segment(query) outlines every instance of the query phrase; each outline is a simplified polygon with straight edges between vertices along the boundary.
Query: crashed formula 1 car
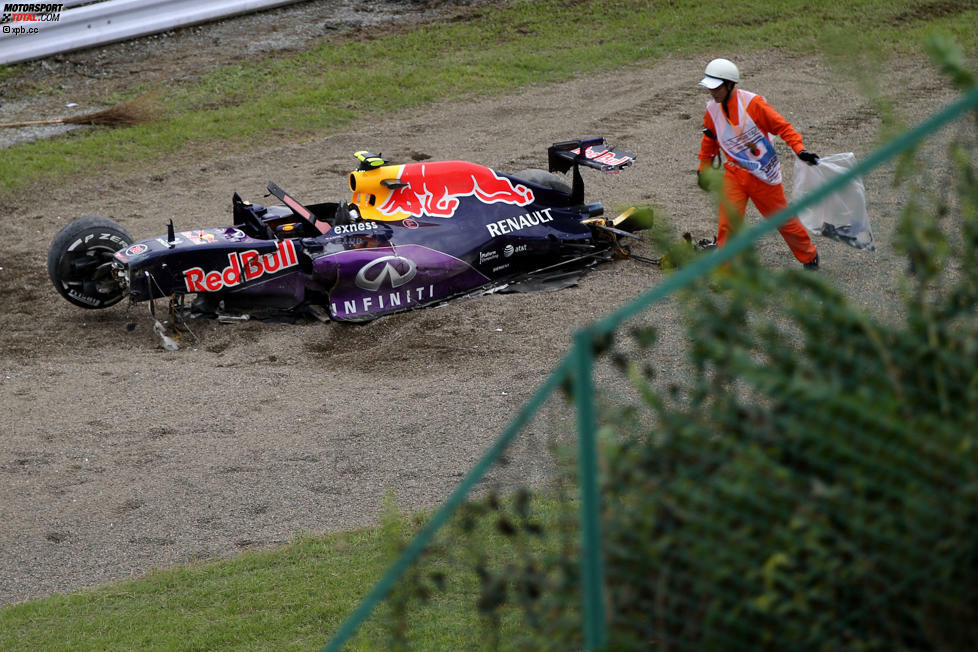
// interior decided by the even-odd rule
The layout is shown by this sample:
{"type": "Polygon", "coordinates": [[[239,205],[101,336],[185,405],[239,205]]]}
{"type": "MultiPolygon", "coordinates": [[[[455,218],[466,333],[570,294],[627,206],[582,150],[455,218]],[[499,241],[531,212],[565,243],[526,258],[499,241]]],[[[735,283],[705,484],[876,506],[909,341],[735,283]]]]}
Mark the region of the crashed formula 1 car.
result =
{"type": "Polygon", "coordinates": [[[199,312],[224,313],[254,309],[298,311],[314,308],[319,317],[355,322],[520,283],[540,282],[576,274],[622,250],[618,239],[631,236],[623,217],[605,220],[600,203],[585,203],[581,165],[614,174],[631,165],[635,157],[605,145],[603,137],[558,143],[548,149],[550,171],[530,170],[510,175],[464,161],[415,162],[396,166],[369,152],[358,152],[359,166],[349,175],[350,201],[303,205],[272,182],[267,189],[283,204],[264,206],[233,197],[233,226],[177,231],[171,219],[166,234],[136,242],[123,227],[104,217],[86,217],[68,224],[54,239],[48,255],[48,273],[61,296],[83,308],[106,308],[127,297],[133,303],[167,297],[181,303],[191,294],[199,312]],[[572,172],[570,183],[552,172],[572,172]]]}

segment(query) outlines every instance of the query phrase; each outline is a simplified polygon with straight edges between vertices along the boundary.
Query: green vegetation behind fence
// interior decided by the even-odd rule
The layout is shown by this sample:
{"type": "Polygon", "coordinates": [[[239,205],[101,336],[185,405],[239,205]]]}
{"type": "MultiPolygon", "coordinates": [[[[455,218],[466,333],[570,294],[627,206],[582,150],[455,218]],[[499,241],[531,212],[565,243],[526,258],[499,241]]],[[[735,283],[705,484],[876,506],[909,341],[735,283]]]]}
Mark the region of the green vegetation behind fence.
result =
{"type": "MultiPolygon", "coordinates": [[[[471,577],[472,606],[486,625],[473,640],[490,649],[861,649],[978,649],[978,313],[978,177],[974,124],[949,149],[953,180],[931,205],[912,200],[900,220],[897,244],[908,258],[904,322],[881,324],[817,274],[763,270],[751,252],[753,242],[802,210],[887,161],[902,156],[904,169],[921,141],[978,106],[978,89],[947,41],[934,39],[930,49],[966,94],[944,110],[879,149],[850,171],[770,219],[742,231],[721,250],[692,259],[657,287],[614,314],[577,333],[573,349],[330,641],[326,650],[341,649],[392,588],[399,587],[398,609],[383,647],[410,648],[411,607],[444,594],[448,574],[471,577]],[[533,509],[542,503],[523,488],[508,503],[495,493],[465,501],[495,466],[507,464],[507,449],[561,389],[576,402],[577,448],[572,455],[558,453],[558,483],[576,482],[577,500],[563,492],[563,518],[547,519],[533,509]],[[685,315],[690,346],[687,377],[660,377],[654,366],[657,330],[646,322],[623,329],[659,301],[676,296],[685,315]],[[512,540],[509,555],[480,548],[486,534],[470,522],[474,513],[512,540]],[[595,374],[632,390],[631,403],[594,387],[595,374]],[[570,504],[580,509],[579,518],[567,518],[570,504]]],[[[360,636],[356,647],[374,646],[360,636]]]]}

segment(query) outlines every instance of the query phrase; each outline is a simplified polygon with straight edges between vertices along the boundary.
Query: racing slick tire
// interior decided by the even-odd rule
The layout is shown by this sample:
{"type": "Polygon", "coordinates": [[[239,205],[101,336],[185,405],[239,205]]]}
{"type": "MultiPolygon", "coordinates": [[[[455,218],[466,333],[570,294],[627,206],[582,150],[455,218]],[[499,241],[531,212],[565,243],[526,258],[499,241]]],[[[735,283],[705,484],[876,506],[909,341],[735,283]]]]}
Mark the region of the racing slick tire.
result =
{"type": "Polygon", "coordinates": [[[572,191],[572,187],[561,177],[557,175],[541,169],[526,169],[511,175],[537,185],[555,190],[569,195],[572,191]]]}
{"type": "Polygon", "coordinates": [[[47,262],[49,276],[59,293],[68,301],[83,308],[98,309],[109,307],[124,298],[126,291],[111,275],[111,264],[114,253],[131,245],[135,241],[125,228],[110,219],[96,216],[81,217],[67,225],[54,237],[49,250],[47,262]]]}

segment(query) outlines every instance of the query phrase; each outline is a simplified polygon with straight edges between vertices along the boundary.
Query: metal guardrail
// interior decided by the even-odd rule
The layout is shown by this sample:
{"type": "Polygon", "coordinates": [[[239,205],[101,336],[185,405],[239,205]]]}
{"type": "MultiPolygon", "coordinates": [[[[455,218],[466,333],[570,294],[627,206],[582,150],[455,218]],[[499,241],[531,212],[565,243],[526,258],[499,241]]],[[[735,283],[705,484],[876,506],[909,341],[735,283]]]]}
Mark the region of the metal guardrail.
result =
{"type": "Polygon", "coordinates": [[[90,4],[82,4],[91,0],[67,0],[59,4],[63,10],[49,13],[58,15],[56,20],[24,20],[5,22],[0,37],[0,64],[10,64],[44,57],[59,53],[103,45],[178,28],[294,3],[299,0],[141,0],[107,0],[90,4]]]}

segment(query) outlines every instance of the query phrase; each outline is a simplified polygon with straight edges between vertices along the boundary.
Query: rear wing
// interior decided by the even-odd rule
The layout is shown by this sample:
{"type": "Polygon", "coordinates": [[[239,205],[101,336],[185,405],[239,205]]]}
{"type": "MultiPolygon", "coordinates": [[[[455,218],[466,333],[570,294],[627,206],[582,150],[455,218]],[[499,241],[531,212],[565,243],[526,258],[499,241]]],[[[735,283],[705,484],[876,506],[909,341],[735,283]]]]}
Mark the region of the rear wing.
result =
{"type": "Polygon", "coordinates": [[[583,203],[584,197],[583,181],[578,170],[581,165],[597,169],[610,174],[617,174],[632,164],[636,158],[634,154],[628,153],[607,145],[603,137],[590,138],[554,143],[548,150],[548,165],[551,172],[565,173],[573,168],[572,202],[583,203]]]}
{"type": "Polygon", "coordinates": [[[632,165],[636,157],[632,154],[621,151],[605,144],[604,137],[559,142],[548,148],[548,164],[551,172],[566,172],[576,165],[583,165],[597,169],[607,173],[617,174],[622,170],[632,165]]]}

